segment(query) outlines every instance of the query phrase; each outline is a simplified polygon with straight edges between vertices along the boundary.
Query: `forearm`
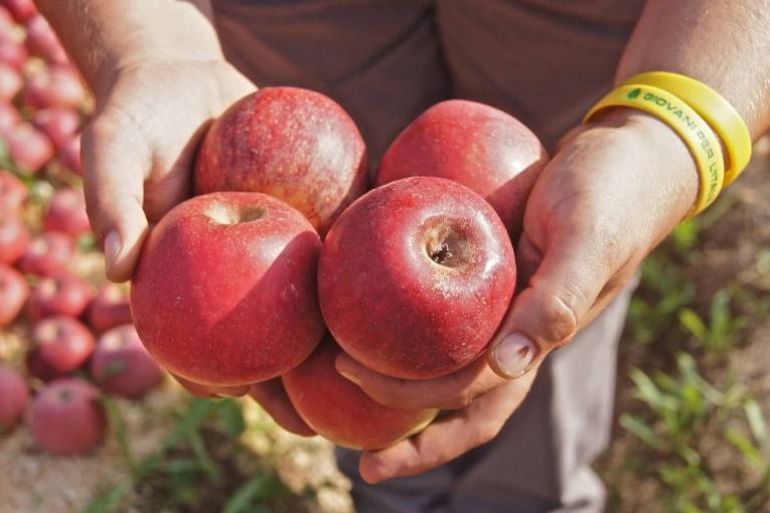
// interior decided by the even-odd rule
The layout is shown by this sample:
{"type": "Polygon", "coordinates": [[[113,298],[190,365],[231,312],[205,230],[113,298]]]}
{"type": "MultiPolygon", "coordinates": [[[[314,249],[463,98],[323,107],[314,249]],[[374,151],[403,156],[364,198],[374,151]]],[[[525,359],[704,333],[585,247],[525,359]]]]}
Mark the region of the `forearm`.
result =
{"type": "Polygon", "coordinates": [[[117,69],[130,63],[149,58],[201,60],[222,59],[222,53],[215,30],[205,14],[211,9],[208,0],[111,0],[107,2],[99,0],[37,0],[37,5],[56,31],[64,45],[90,85],[97,93],[105,88],[117,69]]]}
{"type": "Polygon", "coordinates": [[[657,70],[678,72],[700,80],[720,93],[734,106],[746,122],[754,139],[763,134],[770,126],[770,0],[679,0],[672,2],[665,0],[649,0],[621,60],[616,77],[618,84],[638,72],[657,70]]]}

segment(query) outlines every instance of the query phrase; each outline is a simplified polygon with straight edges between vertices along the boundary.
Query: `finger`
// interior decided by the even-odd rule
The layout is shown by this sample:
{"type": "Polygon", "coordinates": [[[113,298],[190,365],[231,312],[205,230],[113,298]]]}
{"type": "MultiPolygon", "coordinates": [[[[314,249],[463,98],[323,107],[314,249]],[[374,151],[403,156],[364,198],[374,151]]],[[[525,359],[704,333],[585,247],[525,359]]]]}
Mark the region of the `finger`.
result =
{"type": "Polygon", "coordinates": [[[594,303],[619,266],[615,238],[611,235],[593,227],[570,226],[551,235],[551,242],[543,253],[542,260],[529,281],[528,285],[515,299],[512,308],[489,348],[488,359],[491,368],[502,377],[515,378],[536,367],[549,352],[569,341],[586,321],[594,303]]]}
{"type": "Polygon", "coordinates": [[[291,403],[279,377],[270,380],[252,385],[249,394],[272,417],[275,422],[288,431],[301,436],[314,436],[316,433],[299,415],[291,403]]]}
{"type": "Polygon", "coordinates": [[[453,460],[470,450],[490,441],[497,435],[507,420],[525,398],[535,375],[534,371],[520,380],[509,382],[479,397],[466,408],[453,413],[434,422],[418,435],[383,450],[363,453],[359,463],[359,472],[365,481],[373,484],[387,479],[418,474],[453,460]]]}
{"type": "Polygon", "coordinates": [[[134,131],[124,126],[123,130],[109,115],[98,116],[84,132],[82,138],[82,157],[84,168],[84,180],[87,209],[91,225],[96,235],[104,244],[106,271],[108,279],[118,282],[128,280],[132,275],[148,225],[143,209],[143,184],[145,176],[151,165],[151,153],[147,144],[138,137],[131,137],[134,131]]]}
{"type": "Polygon", "coordinates": [[[484,358],[480,358],[471,364],[456,372],[443,377],[429,380],[407,380],[386,376],[366,368],[342,352],[337,358],[335,364],[337,371],[342,375],[359,386],[368,395],[378,403],[388,406],[409,409],[460,409],[466,407],[479,395],[507,381],[493,372],[484,358]]]}

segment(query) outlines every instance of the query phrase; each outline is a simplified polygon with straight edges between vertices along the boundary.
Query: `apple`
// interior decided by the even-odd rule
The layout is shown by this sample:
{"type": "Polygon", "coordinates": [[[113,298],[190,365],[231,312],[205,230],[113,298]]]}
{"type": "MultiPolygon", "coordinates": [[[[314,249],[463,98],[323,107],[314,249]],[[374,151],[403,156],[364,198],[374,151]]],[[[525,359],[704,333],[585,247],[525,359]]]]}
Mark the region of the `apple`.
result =
{"type": "Polygon", "coordinates": [[[33,239],[28,246],[19,263],[19,269],[26,274],[48,276],[67,269],[74,254],[74,242],[69,236],[58,232],[47,232],[33,239]]]}
{"type": "Polygon", "coordinates": [[[81,145],[81,134],[77,134],[70,138],[61,148],[59,155],[59,160],[61,164],[79,176],[83,176],[80,151],[81,145]]]}
{"type": "Polygon", "coordinates": [[[4,6],[11,14],[17,23],[23,23],[37,14],[37,9],[33,0],[1,0],[0,4],[4,6]]]}
{"type": "Polygon", "coordinates": [[[10,325],[16,319],[28,297],[29,293],[29,287],[23,276],[10,266],[4,264],[0,264],[0,328],[10,325]]]}
{"type": "Polygon", "coordinates": [[[7,8],[0,4],[0,37],[5,36],[15,29],[16,23],[7,8]]]}
{"type": "Polygon", "coordinates": [[[94,350],[95,344],[94,338],[90,331],[81,323],[75,319],[65,316],[58,316],[45,319],[35,324],[30,337],[33,347],[27,356],[27,364],[31,374],[45,381],[60,378],[76,370],[85,363],[94,350]]]}
{"type": "Polygon", "coordinates": [[[461,183],[486,199],[499,214],[514,241],[518,240],[521,231],[526,201],[538,175],[549,159],[539,140],[527,127],[509,114],[490,106],[468,100],[449,100],[437,104],[427,110],[402,131],[384,154],[376,176],[376,186],[410,176],[432,176],[450,179],[461,183]]]}
{"type": "Polygon", "coordinates": [[[88,314],[89,324],[95,332],[100,334],[118,326],[132,323],[132,320],[128,298],[121,288],[117,284],[108,283],[101,288],[92,301],[88,309],[88,314]]]}
{"type": "Polygon", "coordinates": [[[63,272],[59,272],[52,276],[43,279],[33,286],[28,303],[28,312],[31,319],[37,320],[58,315],[72,316],[76,318],[81,316],[93,297],[91,286],[85,281],[77,276],[63,272]]]}
{"type": "Polygon", "coordinates": [[[28,196],[27,188],[23,182],[7,170],[0,169],[0,211],[17,211],[22,207],[28,196]]]}
{"type": "Polygon", "coordinates": [[[26,407],[29,397],[29,391],[27,385],[22,376],[9,367],[0,364],[0,435],[8,432],[21,418],[26,407]]]}
{"type": "Polygon", "coordinates": [[[75,378],[65,378],[51,383],[38,394],[30,408],[29,422],[34,441],[44,451],[58,455],[67,455],[85,452],[101,444],[106,434],[106,417],[101,403],[99,390],[83,380],[75,378]]]}
{"type": "Polygon", "coordinates": [[[82,191],[71,188],[66,188],[56,191],[43,218],[43,226],[46,231],[65,233],[74,237],[90,232],[91,229],[86,210],[86,205],[84,196],[82,191]]]}
{"type": "Polygon", "coordinates": [[[238,397],[246,395],[249,391],[251,385],[243,385],[231,387],[216,387],[198,384],[173,374],[170,375],[185,389],[191,394],[198,397],[216,398],[231,397],[238,397]]]}
{"type": "Polygon", "coordinates": [[[15,129],[21,122],[21,118],[15,107],[9,103],[0,101],[0,137],[4,137],[11,131],[15,129]]]}
{"type": "Polygon", "coordinates": [[[264,89],[243,98],[230,107],[209,129],[197,158],[195,174],[195,189],[200,194],[218,191],[244,191],[265,193],[285,201],[305,215],[322,236],[345,207],[366,190],[367,174],[366,149],[362,138],[354,122],[338,104],[320,93],[294,87],[273,87],[264,89]]]}
{"type": "Polygon", "coordinates": [[[0,38],[0,63],[10,66],[16,70],[21,71],[27,61],[28,55],[24,46],[9,38],[0,38]]]}
{"type": "Polygon", "coordinates": [[[12,210],[4,210],[0,206],[0,264],[13,264],[21,258],[27,248],[29,241],[29,235],[28,230],[19,217],[17,213],[12,210]]]}
{"type": "Polygon", "coordinates": [[[514,293],[516,274],[514,253],[507,233],[499,217],[488,203],[468,188],[450,180],[432,177],[412,177],[395,181],[371,191],[352,204],[340,217],[327,235],[319,262],[318,284],[321,309],[330,331],[343,350],[365,366],[386,375],[408,379],[429,379],[449,374],[470,363],[481,354],[494,334],[508,309],[514,293]]]}
{"type": "Polygon", "coordinates": [[[339,374],[335,368],[335,359],[342,349],[328,336],[307,360],[281,377],[291,403],[305,422],[319,434],[338,445],[355,449],[372,450],[385,448],[424,429],[435,417],[437,410],[414,410],[394,408],[381,405],[369,397],[356,385],[339,374]]]}
{"type": "Polygon", "coordinates": [[[54,107],[37,111],[32,119],[32,123],[46,134],[54,144],[57,149],[61,149],[77,132],[80,124],[80,118],[77,112],[69,108],[54,107]]]}
{"type": "Polygon", "coordinates": [[[42,15],[38,14],[30,18],[26,23],[27,38],[26,43],[31,54],[39,56],[49,62],[64,63],[68,63],[68,57],[57,36],[46,19],[42,15]]]}
{"type": "Polygon", "coordinates": [[[27,123],[22,123],[5,135],[6,141],[11,158],[20,169],[33,173],[36,173],[53,157],[54,149],[52,144],[46,135],[27,123]]]}
{"type": "Polygon", "coordinates": [[[128,324],[111,329],[100,337],[91,359],[91,374],[94,380],[103,390],[113,394],[131,398],[138,398],[157,386],[163,380],[163,372],[143,346],[133,325],[128,324]]]}
{"type": "Polygon", "coordinates": [[[23,97],[26,104],[32,107],[40,109],[50,107],[62,107],[77,108],[82,104],[85,98],[85,91],[77,73],[70,65],[56,64],[49,68],[39,70],[28,77],[23,93],[23,97]]]}
{"type": "Polygon", "coordinates": [[[275,198],[257,193],[221,192],[192,198],[175,207],[153,228],[146,240],[135,272],[130,293],[132,316],[142,341],[156,360],[169,371],[191,382],[210,387],[237,387],[276,377],[297,365],[309,355],[322,337],[324,328],[317,300],[316,283],[317,260],[321,245],[319,237],[308,221],[297,211],[275,198]]]}
{"type": "Polygon", "coordinates": [[[0,102],[8,102],[12,100],[22,88],[22,79],[17,70],[8,64],[0,61],[0,102]]]}

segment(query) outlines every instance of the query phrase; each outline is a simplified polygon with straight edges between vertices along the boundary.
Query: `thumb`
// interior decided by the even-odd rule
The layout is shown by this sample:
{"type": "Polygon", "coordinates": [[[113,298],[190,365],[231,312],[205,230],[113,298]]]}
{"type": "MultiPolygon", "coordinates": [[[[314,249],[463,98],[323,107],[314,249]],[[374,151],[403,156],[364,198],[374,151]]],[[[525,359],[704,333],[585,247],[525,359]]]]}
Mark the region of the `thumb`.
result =
{"type": "Polygon", "coordinates": [[[144,140],[130,135],[135,132],[124,125],[120,126],[103,115],[95,119],[83,133],[81,153],[84,167],[84,187],[87,209],[91,225],[97,237],[104,245],[106,273],[110,280],[118,282],[130,279],[139,256],[141,245],[148,228],[148,222],[143,209],[143,189],[144,177],[151,165],[151,151],[144,140]]]}
{"type": "MultiPolygon", "coordinates": [[[[577,230],[564,230],[552,237],[527,285],[515,299],[512,308],[489,347],[488,360],[491,368],[502,377],[511,379],[518,377],[539,365],[548,353],[568,342],[585,322],[594,303],[613,274],[613,269],[599,237],[589,237],[577,230]]],[[[519,254],[540,255],[525,233],[520,242],[519,254]]]]}

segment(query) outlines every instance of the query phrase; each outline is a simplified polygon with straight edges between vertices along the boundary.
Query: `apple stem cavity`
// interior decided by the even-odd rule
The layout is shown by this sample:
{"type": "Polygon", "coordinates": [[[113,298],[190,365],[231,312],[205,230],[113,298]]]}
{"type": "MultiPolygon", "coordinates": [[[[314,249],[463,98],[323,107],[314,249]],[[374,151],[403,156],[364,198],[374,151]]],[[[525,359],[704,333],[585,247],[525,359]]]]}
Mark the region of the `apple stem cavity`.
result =
{"type": "Polygon", "coordinates": [[[222,203],[213,203],[204,214],[216,224],[225,225],[232,225],[242,223],[252,222],[260,219],[265,216],[266,212],[263,208],[255,206],[248,206],[238,209],[222,203]]]}

